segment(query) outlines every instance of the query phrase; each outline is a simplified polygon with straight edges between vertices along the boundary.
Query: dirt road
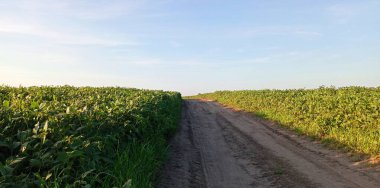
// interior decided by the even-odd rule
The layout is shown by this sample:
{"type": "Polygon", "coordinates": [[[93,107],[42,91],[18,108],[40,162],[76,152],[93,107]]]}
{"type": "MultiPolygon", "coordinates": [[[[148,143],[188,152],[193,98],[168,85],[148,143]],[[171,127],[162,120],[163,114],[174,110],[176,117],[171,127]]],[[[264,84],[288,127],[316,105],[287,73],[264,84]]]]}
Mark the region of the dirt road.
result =
{"type": "Polygon", "coordinates": [[[364,169],[364,165],[356,165],[348,159],[346,155],[325,149],[318,144],[295,135],[291,132],[283,129],[272,123],[254,117],[246,113],[232,110],[213,102],[190,100],[185,100],[184,105],[181,126],[171,142],[169,159],[162,171],[158,184],[159,188],[166,187],[171,188],[204,187],[214,188],[231,187],[241,188],[246,187],[348,187],[380,187],[380,173],[372,169],[364,169]]]}

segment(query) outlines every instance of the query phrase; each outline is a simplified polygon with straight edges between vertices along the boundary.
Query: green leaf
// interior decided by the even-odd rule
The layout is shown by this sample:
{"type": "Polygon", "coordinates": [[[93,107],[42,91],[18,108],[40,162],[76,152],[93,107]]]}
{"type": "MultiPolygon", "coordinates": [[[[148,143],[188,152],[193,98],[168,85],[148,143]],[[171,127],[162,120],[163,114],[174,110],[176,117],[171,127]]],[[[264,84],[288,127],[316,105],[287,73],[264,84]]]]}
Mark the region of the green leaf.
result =
{"type": "Polygon", "coordinates": [[[65,163],[66,162],[68,161],[69,157],[66,152],[59,152],[57,155],[57,160],[65,163]]]}
{"type": "Polygon", "coordinates": [[[132,179],[128,179],[123,185],[122,188],[130,188],[132,185],[132,179]]]}
{"type": "Polygon", "coordinates": [[[48,152],[46,153],[40,157],[42,160],[48,159],[52,154],[51,152],[48,152]]]}
{"type": "Polygon", "coordinates": [[[95,170],[96,169],[93,169],[89,170],[82,174],[81,177],[84,178],[89,174],[95,170]]]}
{"type": "Polygon", "coordinates": [[[48,121],[46,121],[43,127],[44,132],[47,132],[48,128],[48,121]]]}
{"type": "Polygon", "coordinates": [[[33,167],[41,167],[42,166],[42,162],[38,159],[31,159],[30,161],[30,165],[33,167]]]}
{"type": "Polygon", "coordinates": [[[11,176],[13,172],[14,169],[13,168],[6,165],[0,165],[0,171],[1,175],[6,176],[11,176]]]}
{"type": "Polygon", "coordinates": [[[10,105],[10,101],[6,100],[3,101],[3,106],[4,108],[8,108],[10,105]]]}
{"type": "Polygon", "coordinates": [[[36,134],[37,134],[39,129],[39,124],[40,126],[39,122],[37,122],[34,127],[33,129],[33,133],[36,134]]]}
{"type": "Polygon", "coordinates": [[[67,153],[69,157],[69,158],[82,157],[84,152],[79,150],[73,150],[75,151],[67,152],[67,153]]]}
{"type": "Polygon", "coordinates": [[[47,104],[43,102],[43,104],[42,102],[39,106],[39,109],[43,109],[46,105],[47,104]]]}
{"type": "Polygon", "coordinates": [[[30,108],[35,109],[39,107],[37,106],[39,106],[37,102],[33,101],[34,102],[31,102],[30,108]]]}
{"type": "Polygon", "coordinates": [[[17,164],[21,162],[26,158],[24,157],[19,157],[21,158],[16,158],[12,160],[10,160],[9,165],[13,165],[17,164]]]}
{"type": "Polygon", "coordinates": [[[52,175],[52,173],[48,173],[45,178],[45,180],[48,180],[52,175]]]}
{"type": "Polygon", "coordinates": [[[2,141],[0,141],[0,147],[12,148],[10,146],[10,145],[2,141]]]}
{"type": "Polygon", "coordinates": [[[20,146],[22,144],[19,142],[13,142],[12,144],[12,148],[13,150],[20,146]]]}

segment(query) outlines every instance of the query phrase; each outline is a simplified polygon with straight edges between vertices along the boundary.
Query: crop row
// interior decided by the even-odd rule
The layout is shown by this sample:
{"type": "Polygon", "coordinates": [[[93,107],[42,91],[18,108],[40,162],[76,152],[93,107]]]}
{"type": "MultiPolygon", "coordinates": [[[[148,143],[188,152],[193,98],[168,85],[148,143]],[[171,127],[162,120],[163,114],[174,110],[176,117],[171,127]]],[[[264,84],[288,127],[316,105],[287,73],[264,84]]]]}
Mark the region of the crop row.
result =
{"type": "Polygon", "coordinates": [[[181,108],[181,98],[180,93],[132,89],[112,88],[72,87],[68,86],[56,87],[13,87],[1,86],[0,91],[0,184],[4,187],[24,186],[29,187],[152,187],[156,172],[165,156],[166,142],[169,135],[173,133],[179,120],[181,108]]]}
{"type": "Polygon", "coordinates": [[[224,104],[251,112],[269,119],[274,120],[296,131],[321,140],[328,145],[347,149],[356,153],[367,154],[371,156],[378,156],[380,153],[380,87],[376,88],[355,87],[335,88],[322,87],[318,89],[274,90],[263,90],[223,91],[218,91],[214,93],[200,94],[194,98],[205,98],[217,101],[224,104]]]}

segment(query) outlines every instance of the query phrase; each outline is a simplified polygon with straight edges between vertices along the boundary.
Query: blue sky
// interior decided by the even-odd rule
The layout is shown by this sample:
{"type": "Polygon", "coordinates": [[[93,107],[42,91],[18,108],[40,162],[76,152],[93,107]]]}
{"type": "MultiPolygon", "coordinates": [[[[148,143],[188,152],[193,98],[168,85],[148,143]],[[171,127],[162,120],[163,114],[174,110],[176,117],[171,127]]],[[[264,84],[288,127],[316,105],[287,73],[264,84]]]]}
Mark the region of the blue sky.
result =
{"type": "Polygon", "coordinates": [[[380,86],[380,1],[374,0],[323,0],[319,1],[305,0],[251,0],[247,1],[169,0],[136,1],[114,0],[33,0],[0,1],[0,84],[29,86],[34,85],[116,86],[180,91],[185,95],[221,90],[279,88],[314,88],[322,85],[347,86],[351,85],[380,86]]]}

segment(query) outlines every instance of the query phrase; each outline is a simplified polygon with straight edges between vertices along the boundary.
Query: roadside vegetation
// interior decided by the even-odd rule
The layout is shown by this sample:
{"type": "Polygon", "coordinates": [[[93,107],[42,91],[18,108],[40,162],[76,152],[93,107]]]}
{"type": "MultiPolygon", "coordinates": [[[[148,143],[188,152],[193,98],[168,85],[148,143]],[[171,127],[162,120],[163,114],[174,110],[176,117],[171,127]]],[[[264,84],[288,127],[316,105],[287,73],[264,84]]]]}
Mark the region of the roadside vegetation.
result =
{"type": "Polygon", "coordinates": [[[174,133],[181,114],[181,97],[179,93],[158,91],[118,88],[110,87],[102,88],[61,86],[63,87],[14,87],[0,86],[0,181],[1,187],[142,187],[153,187],[157,172],[165,157],[168,137],[174,133]]]}
{"type": "Polygon", "coordinates": [[[298,132],[320,140],[327,145],[335,148],[339,148],[359,154],[364,154],[373,158],[377,158],[380,153],[380,88],[352,87],[337,88],[331,87],[321,87],[317,89],[272,90],[219,91],[212,93],[200,94],[190,98],[198,98],[214,100],[223,104],[250,112],[262,117],[279,122],[280,124],[298,132]]]}

